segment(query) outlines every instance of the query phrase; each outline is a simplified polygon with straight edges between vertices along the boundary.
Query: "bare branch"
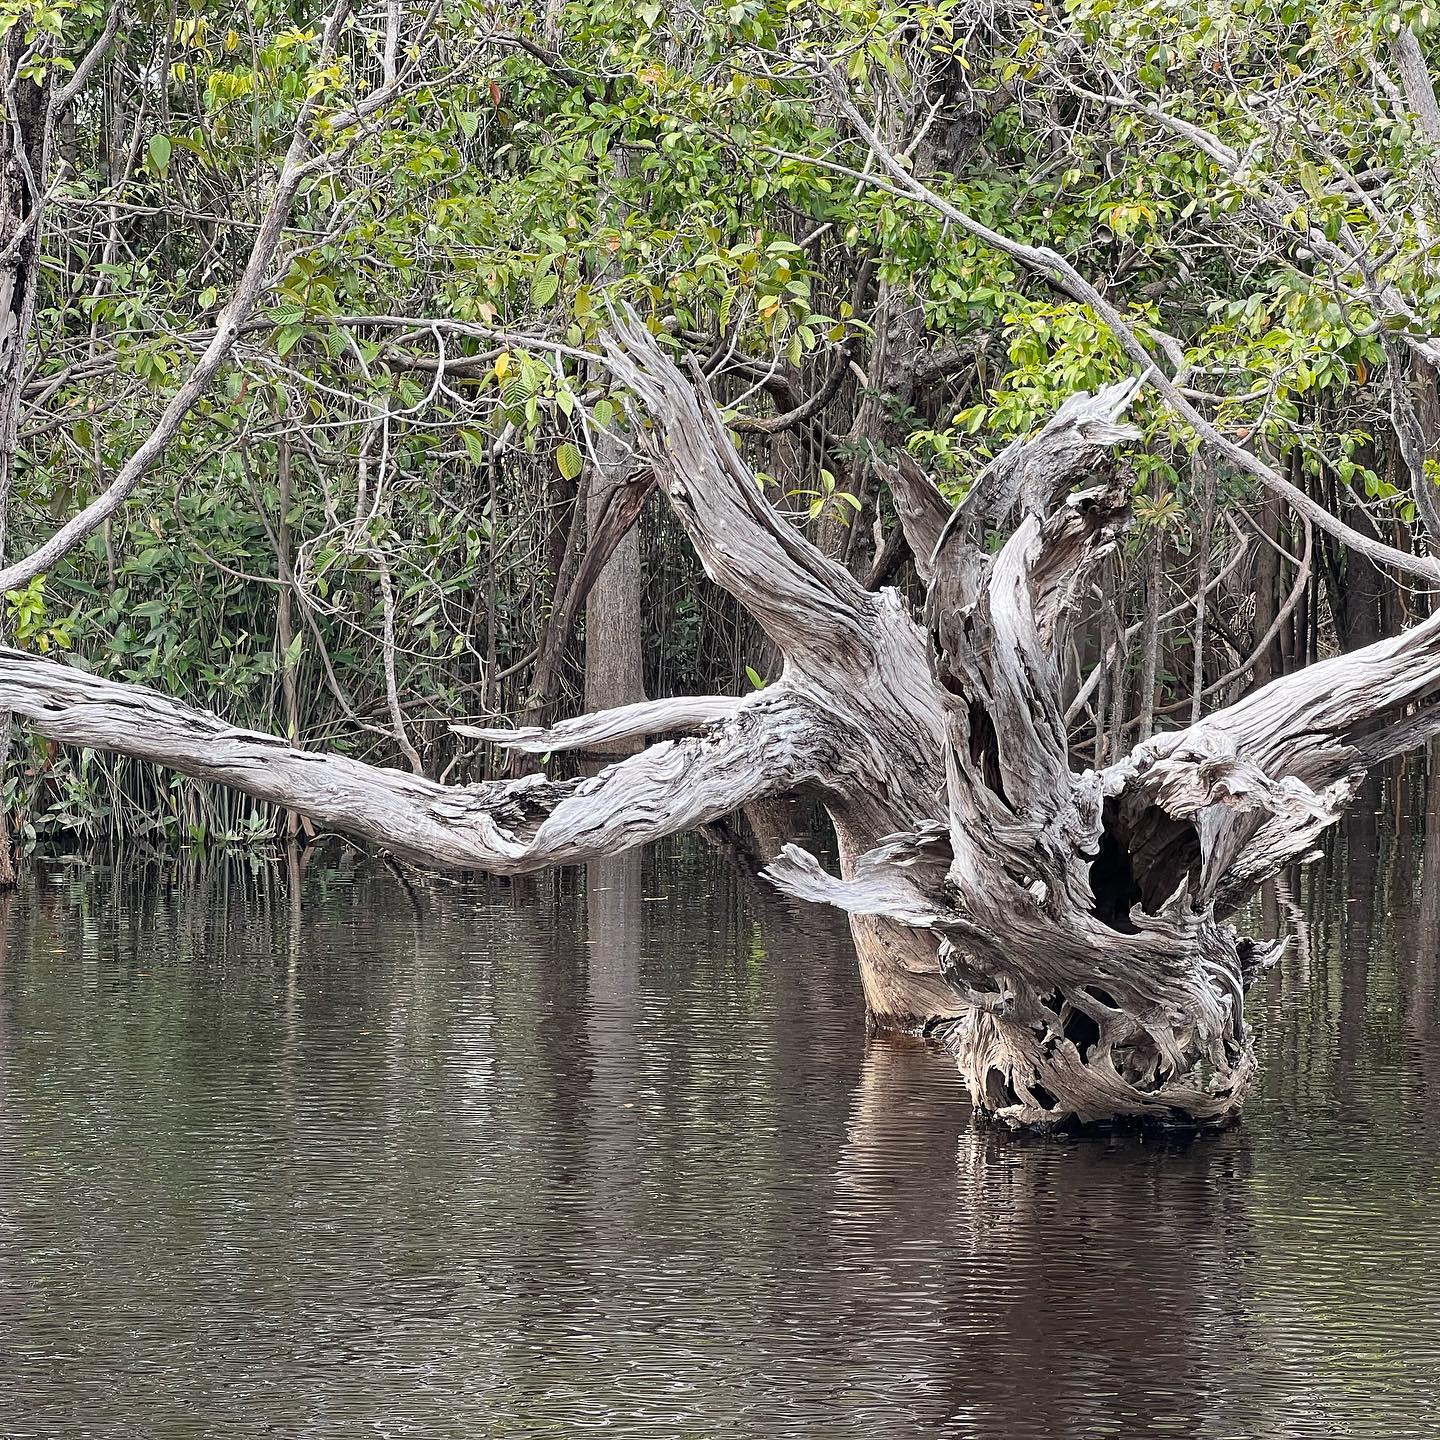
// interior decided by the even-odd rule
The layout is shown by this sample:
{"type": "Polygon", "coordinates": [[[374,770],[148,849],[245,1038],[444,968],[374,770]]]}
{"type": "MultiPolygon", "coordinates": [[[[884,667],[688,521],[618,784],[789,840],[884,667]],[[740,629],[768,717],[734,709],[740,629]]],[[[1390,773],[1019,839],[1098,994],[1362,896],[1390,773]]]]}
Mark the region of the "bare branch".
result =
{"type": "Polygon", "coordinates": [[[0,648],[0,711],[10,710],[55,740],[150,761],[300,813],[422,863],[511,874],[608,855],[707,823],[754,799],[817,781],[810,758],[815,723],[809,703],[779,685],[745,698],[699,736],[660,743],[583,781],[554,781],[542,776],[451,788],[418,776],[298,748],[279,736],[234,728],[213,714],[188,707],[148,689],[107,680],[18,651],[0,648]]]}
{"type": "MultiPolygon", "coordinates": [[[[324,153],[316,155],[310,133],[319,95],[308,95],[301,105],[274,193],[259,226],[242,277],[218,318],[212,337],[146,439],[123,464],[103,491],[25,558],[0,569],[0,591],[21,587],[49,569],[119,511],[149,470],[161,459],[183,422],[229,356],[261,296],[292,205],[301,183],[325,161],[324,153]]],[[[330,61],[350,10],[350,0],[339,0],[326,24],[317,63],[322,68],[330,61]]],[[[392,93],[394,86],[372,93],[350,111],[334,119],[334,128],[341,131],[370,113],[392,93]]]]}
{"type": "Polygon", "coordinates": [[[88,82],[117,34],[126,13],[126,6],[119,0],[108,8],[105,26],[91,47],[76,65],[67,83],[56,93],[51,110],[51,124],[58,120],[88,82]]]}
{"type": "Polygon", "coordinates": [[[903,533],[921,578],[928,583],[933,573],[932,556],[953,510],[931,479],[908,453],[901,451],[893,464],[876,464],[877,473],[889,485],[903,533]]]}
{"type": "Polygon", "coordinates": [[[614,327],[603,339],[606,361],[619,381],[633,392],[653,418],[656,429],[640,433],[640,443],[709,574],[751,612],[789,660],[826,665],[858,660],[871,654],[875,601],[844,568],[827,558],[778,515],[761,494],[752,471],[740,457],[707,395],[703,402],[638,319],[631,314],[616,317],[614,327]]]}
{"type": "Polygon", "coordinates": [[[451,725],[452,732],[470,738],[529,753],[541,754],[565,751],[621,740],[696,732],[734,716],[744,702],[742,697],[702,696],[640,702],[562,721],[551,727],[485,728],[461,724],[451,725]]]}

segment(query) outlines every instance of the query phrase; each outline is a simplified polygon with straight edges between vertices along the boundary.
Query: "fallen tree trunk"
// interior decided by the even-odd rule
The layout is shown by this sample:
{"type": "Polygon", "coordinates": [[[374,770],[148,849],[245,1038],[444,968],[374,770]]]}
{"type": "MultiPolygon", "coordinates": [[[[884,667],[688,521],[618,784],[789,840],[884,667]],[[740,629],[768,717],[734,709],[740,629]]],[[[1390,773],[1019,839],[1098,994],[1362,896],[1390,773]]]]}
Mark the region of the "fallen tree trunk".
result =
{"type": "Polygon", "coordinates": [[[708,573],[756,617],[785,660],[780,679],[756,694],[640,703],[548,728],[481,734],[531,752],[640,737],[668,736],[586,780],[556,781],[541,775],[460,788],[295,747],[146,691],[13,651],[0,651],[0,702],[58,741],[136,756],[267,799],[426,863],[511,873],[605,856],[708,822],[759,798],[804,792],[825,804],[839,839],[840,875],[830,877],[808,853],[789,846],[767,872],[785,891],[849,911],[871,1020],[931,1034],[954,1052],[979,1107],[1017,1126],[1140,1115],[1208,1124],[1236,1113],[1255,1067],[1241,1001],[1272,950],[1238,934],[1224,916],[1269,873],[1303,855],[1342,809],[1368,765],[1440,729],[1440,621],[1283,680],[1186,730],[1155,737],[1104,771],[1071,772],[1058,661],[1095,574],[1128,520],[1130,482],[1112,457],[1133,385],[1071,399],[1035,438],[1004,453],[953,512],[915,466],[901,467],[899,512],[930,595],[922,624],[892,589],[872,594],[795,532],[765,501],[715,411],[633,320],[621,320],[606,341],[606,363],[651,421],[636,437],[708,573]],[[991,534],[1010,536],[992,555],[991,534]]]}

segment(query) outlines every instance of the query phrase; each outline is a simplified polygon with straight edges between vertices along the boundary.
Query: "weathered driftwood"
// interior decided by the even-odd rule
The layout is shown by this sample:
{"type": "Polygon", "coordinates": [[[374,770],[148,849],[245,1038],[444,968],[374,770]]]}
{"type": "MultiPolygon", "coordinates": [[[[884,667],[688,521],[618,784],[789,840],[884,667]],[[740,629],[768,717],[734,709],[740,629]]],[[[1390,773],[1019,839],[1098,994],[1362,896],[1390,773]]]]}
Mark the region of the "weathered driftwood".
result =
{"type": "Polygon", "coordinates": [[[1240,935],[1224,918],[1265,876],[1306,853],[1347,802],[1367,766],[1440,730],[1440,620],[1273,684],[1186,730],[1157,736],[1108,769],[1071,771],[1059,666],[1071,623],[1128,518],[1130,483],[1112,457],[1133,386],[1073,398],[1035,438],[1004,453],[953,512],[914,465],[896,472],[897,506],[930,593],[922,624],[893,590],[870,593],[807,542],[767,504],[712,406],[633,321],[620,320],[606,343],[606,362],[651,420],[639,443],[708,572],[757,618],[785,659],[780,679],[746,698],[704,697],[632,705],[543,729],[462,732],[534,753],[656,735],[668,737],[584,780],[521,779],[459,788],[298,748],[142,690],[14,651],[0,651],[0,703],[59,741],[141,757],[275,802],[429,864],[512,873],[608,855],[714,819],[761,797],[807,792],[825,804],[839,837],[839,876],[790,846],[767,871],[786,892],[849,911],[868,1008],[875,1023],[928,1032],[953,1051],[980,1107],[1016,1126],[1143,1116],[1214,1123],[1236,1112],[1255,1067],[1241,1000],[1272,951],[1240,935]],[[991,532],[1010,536],[991,554],[991,532]]]}

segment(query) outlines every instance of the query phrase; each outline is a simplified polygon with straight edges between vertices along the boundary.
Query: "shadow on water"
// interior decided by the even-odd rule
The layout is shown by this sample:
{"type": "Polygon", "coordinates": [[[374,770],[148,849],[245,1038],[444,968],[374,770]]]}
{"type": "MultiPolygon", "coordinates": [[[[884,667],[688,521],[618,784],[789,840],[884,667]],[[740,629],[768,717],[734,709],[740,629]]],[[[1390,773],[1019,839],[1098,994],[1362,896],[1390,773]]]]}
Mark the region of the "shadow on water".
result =
{"type": "Polygon", "coordinates": [[[1440,778],[1375,781],[1319,864],[1270,888],[1254,918],[1295,938],[1253,1007],[1266,1068],[1241,1129],[1201,1140],[1018,1140],[974,1123],[954,1069],[923,1046],[864,1038],[849,942],[837,916],[784,905],[691,842],[518,884],[411,880],[349,854],[132,870],[46,863],[0,911],[0,1435],[13,1436],[387,1435],[940,1436],[963,1440],[1167,1436],[1204,1440],[1440,1436],[1440,1034],[1440,778]]]}

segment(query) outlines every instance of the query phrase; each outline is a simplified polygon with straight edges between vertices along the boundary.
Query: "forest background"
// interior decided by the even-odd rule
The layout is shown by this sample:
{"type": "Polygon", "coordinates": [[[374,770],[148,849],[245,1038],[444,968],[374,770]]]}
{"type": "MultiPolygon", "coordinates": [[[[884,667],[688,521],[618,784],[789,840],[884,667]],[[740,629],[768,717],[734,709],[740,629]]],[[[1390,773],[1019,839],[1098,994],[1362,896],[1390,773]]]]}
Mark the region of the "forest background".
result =
{"type": "MultiPolygon", "coordinates": [[[[356,8],[327,39],[324,16],[299,5],[76,3],[0,7],[10,145],[0,198],[0,573],[8,638],[312,745],[458,782],[512,773],[511,757],[450,727],[553,718],[663,694],[742,693],[773,678],[779,661],[759,628],[706,577],[627,439],[622,401],[591,351],[614,306],[629,305],[709,386],[772,502],[866,585],[918,590],[887,476],[916,462],[957,499],[1008,442],[1031,433],[1066,397],[1137,373],[1122,337],[1067,276],[1093,285],[1187,403],[1184,412],[1147,386],[1133,409],[1134,521],[1068,654],[1069,725],[1077,757],[1097,765],[1282,673],[1395,632],[1432,609],[1428,554],[1439,537],[1440,115],[1428,64],[1440,15],[1431,5],[1168,0],[908,4],[398,3],[356,8]],[[1385,569],[1258,481],[1243,456],[1255,456],[1351,529],[1420,563],[1385,569]],[[291,139],[364,80],[364,100],[296,167],[291,139]],[[106,508],[120,476],[123,501],[51,564],[22,563],[70,520],[106,508]],[[179,415],[133,477],[137,449],[179,415]]],[[[20,845],[105,839],[173,844],[272,839],[302,822],[261,802],[119,757],[62,749],[18,727],[2,795],[20,845]]]]}

